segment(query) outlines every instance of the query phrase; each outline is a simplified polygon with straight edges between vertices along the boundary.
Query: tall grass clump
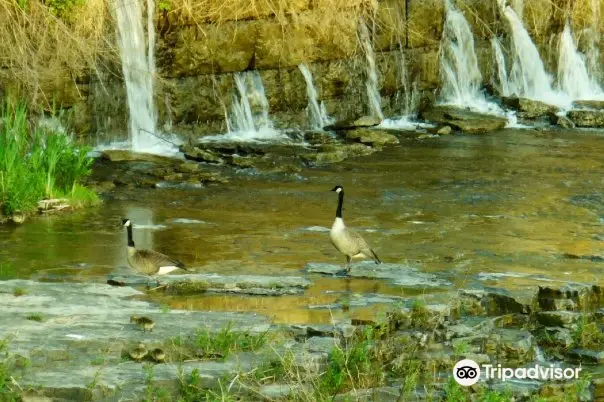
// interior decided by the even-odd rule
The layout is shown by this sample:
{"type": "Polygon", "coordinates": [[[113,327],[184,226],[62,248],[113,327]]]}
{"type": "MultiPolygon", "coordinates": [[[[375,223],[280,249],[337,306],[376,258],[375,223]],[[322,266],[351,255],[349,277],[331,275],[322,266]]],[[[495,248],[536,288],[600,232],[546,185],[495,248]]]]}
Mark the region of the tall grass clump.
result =
{"type": "Polygon", "coordinates": [[[48,198],[66,198],[81,206],[93,204],[99,201],[95,193],[81,185],[81,180],[90,174],[92,159],[87,156],[90,148],[76,145],[67,134],[43,127],[32,127],[28,121],[27,109],[23,103],[17,103],[7,100],[0,108],[0,211],[7,216],[17,211],[26,212],[36,209],[38,201],[48,198]]]}

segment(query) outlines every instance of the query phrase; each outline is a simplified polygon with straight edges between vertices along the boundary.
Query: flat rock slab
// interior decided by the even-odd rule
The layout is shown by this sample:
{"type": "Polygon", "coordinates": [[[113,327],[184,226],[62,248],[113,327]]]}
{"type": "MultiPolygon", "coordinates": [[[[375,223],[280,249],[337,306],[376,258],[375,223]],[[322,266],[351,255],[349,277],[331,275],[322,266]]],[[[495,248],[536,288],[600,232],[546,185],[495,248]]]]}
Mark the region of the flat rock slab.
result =
{"type": "MultiPolygon", "coordinates": [[[[402,264],[383,263],[378,265],[369,261],[364,262],[352,265],[348,276],[359,278],[386,279],[390,280],[393,284],[406,287],[416,287],[421,288],[430,287],[435,288],[453,286],[450,281],[436,274],[430,273],[422,272],[415,268],[402,264]]],[[[332,275],[342,274],[343,270],[343,266],[323,263],[308,263],[305,268],[306,272],[332,275]]]]}
{"type": "Polygon", "coordinates": [[[302,293],[313,283],[309,280],[301,277],[287,276],[268,276],[240,275],[228,276],[216,274],[188,274],[184,275],[167,275],[150,278],[145,276],[110,276],[108,280],[124,285],[148,285],[157,287],[171,293],[180,294],[197,294],[207,292],[273,296],[297,294],[302,293]]]}
{"type": "MultiPolygon", "coordinates": [[[[198,330],[216,333],[227,327],[236,333],[261,334],[270,329],[270,324],[265,317],[252,313],[202,312],[175,310],[162,310],[156,305],[136,299],[144,294],[130,287],[115,287],[99,284],[61,283],[42,283],[26,280],[0,281],[0,338],[8,338],[8,351],[28,358],[32,364],[26,369],[26,376],[18,382],[23,386],[30,386],[69,400],[85,400],[84,396],[91,391],[88,386],[94,380],[99,387],[109,390],[118,389],[122,393],[128,391],[135,395],[140,384],[144,384],[146,374],[141,363],[122,361],[121,356],[138,342],[144,342],[148,348],[163,346],[172,339],[194,337],[198,330]],[[156,322],[152,331],[144,332],[136,325],[129,322],[131,315],[147,316],[156,322]],[[91,363],[101,358],[101,363],[91,363]]],[[[233,363],[207,362],[185,365],[185,370],[199,369],[201,374],[212,380],[219,378],[226,372],[235,370],[233,363]]],[[[154,367],[154,375],[177,384],[178,376],[177,367],[173,364],[161,364],[154,367]]]]}
{"type": "Polygon", "coordinates": [[[498,116],[479,113],[451,106],[435,106],[420,113],[421,117],[425,120],[452,127],[466,133],[473,134],[477,134],[484,133],[504,128],[508,119],[498,116]]]}
{"type": "Polygon", "coordinates": [[[108,160],[112,162],[137,161],[148,162],[160,164],[170,164],[178,162],[181,162],[182,158],[178,157],[171,157],[165,156],[146,153],[142,153],[125,150],[106,150],[101,153],[101,157],[108,160]]]}

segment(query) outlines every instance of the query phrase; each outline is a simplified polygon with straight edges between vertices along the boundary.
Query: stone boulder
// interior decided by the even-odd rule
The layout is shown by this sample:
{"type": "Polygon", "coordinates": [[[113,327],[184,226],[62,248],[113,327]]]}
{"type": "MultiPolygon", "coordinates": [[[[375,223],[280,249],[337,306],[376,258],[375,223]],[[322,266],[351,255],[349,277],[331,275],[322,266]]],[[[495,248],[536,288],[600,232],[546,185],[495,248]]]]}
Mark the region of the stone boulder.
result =
{"type": "Polygon", "coordinates": [[[507,120],[503,117],[485,114],[480,113],[451,106],[435,106],[421,112],[420,117],[425,120],[434,122],[440,125],[446,125],[469,134],[479,134],[497,130],[505,127],[507,120]]]}
{"type": "Polygon", "coordinates": [[[568,114],[568,118],[573,121],[576,126],[581,127],[585,127],[604,128],[604,110],[571,110],[568,114]]]}
{"type": "Polygon", "coordinates": [[[325,130],[334,130],[332,131],[347,130],[365,127],[371,127],[379,125],[383,121],[379,118],[374,116],[363,116],[356,119],[350,119],[339,121],[331,125],[324,127],[325,130]]]}
{"type": "Polygon", "coordinates": [[[187,144],[180,147],[181,152],[183,152],[185,158],[196,161],[209,163],[222,164],[224,161],[220,156],[210,150],[205,150],[198,147],[187,144]]]}
{"type": "Polygon", "coordinates": [[[589,109],[604,110],[604,101],[602,100],[580,100],[573,102],[573,108],[584,109],[589,109]]]}
{"type": "Polygon", "coordinates": [[[558,107],[539,101],[525,98],[511,97],[503,97],[502,100],[504,105],[517,111],[518,111],[518,117],[526,119],[534,119],[551,115],[561,111],[558,107]]]}
{"type": "Polygon", "coordinates": [[[152,154],[135,152],[127,150],[106,150],[101,153],[101,158],[108,160],[112,162],[131,162],[135,161],[140,162],[149,162],[159,164],[172,164],[180,159],[175,157],[173,158],[170,157],[152,154]]]}
{"type": "Polygon", "coordinates": [[[382,146],[388,144],[398,144],[399,140],[393,135],[379,130],[364,129],[360,128],[344,132],[346,140],[349,140],[372,146],[382,146]]]}

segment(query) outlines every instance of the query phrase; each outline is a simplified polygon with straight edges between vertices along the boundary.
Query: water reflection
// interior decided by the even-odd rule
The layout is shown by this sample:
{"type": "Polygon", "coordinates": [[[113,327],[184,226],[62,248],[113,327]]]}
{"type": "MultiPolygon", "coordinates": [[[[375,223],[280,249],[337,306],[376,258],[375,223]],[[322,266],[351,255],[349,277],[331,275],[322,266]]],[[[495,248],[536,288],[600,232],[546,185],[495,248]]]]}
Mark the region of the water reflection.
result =
{"type": "MultiPolygon", "coordinates": [[[[125,232],[118,224],[125,215],[135,221],[135,244],[169,254],[200,271],[233,274],[304,275],[301,270],[307,262],[345,263],[333,248],[324,229],[330,227],[338,201],[329,190],[336,184],[342,184],[348,193],[343,213],[348,225],[359,229],[385,262],[410,263],[427,272],[452,272],[456,286],[502,286],[508,289],[534,289],[540,279],[602,283],[602,263],[594,259],[565,259],[564,255],[603,256],[604,216],[604,163],[601,157],[604,137],[595,132],[545,132],[505,130],[486,136],[452,136],[421,141],[409,136],[401,137],[401,144],[367,157],[349,160],[335,166],[303,170],[304,182],[293,177],[234,175],[229,184],[193,190],[164,189],[148,190],[121,190],[118,199],[109,200],[97,209],[36,219],[20,227],[0,226],[0,263],[12,265],[20,277],[104,281],[104,275],[126,265],[125,232]],[[522,280],[508,276],[479,277],[481,273],[520,273],[533,275],[522,280]]],[[[202,296],[162,301],[176,307],[223,310],[257,310],[285,321],[327,320],[331,313],[325,310],[309,310],[307,305],[330,304],[338,298],[328,291],[348,290],[352,293],[375,293],[406,296],[410,290],[393,287],[382,281],[344,280],[313,277],[314,286],[303,295],[278,299],[250,298],[235,296],[202,296]]],[[[375,306],[351,309],[350,315],[362,311],[377,311],[375,306]]]]}

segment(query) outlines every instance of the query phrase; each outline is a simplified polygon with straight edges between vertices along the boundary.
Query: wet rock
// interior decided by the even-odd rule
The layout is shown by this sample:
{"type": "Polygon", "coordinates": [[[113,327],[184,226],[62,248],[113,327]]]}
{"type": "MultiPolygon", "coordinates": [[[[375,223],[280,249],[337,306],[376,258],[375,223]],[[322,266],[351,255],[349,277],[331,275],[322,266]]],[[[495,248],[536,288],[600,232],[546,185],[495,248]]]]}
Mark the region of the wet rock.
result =
{"type": "Polygon", "coordinates": [[[545,311],[536,313],[536,318],[539,323],[543,325],[551,327],[555,327],[574,328],[576,325],[584,320],[586,316],[582,313],[567,311],[545,311]]]}
{"type": "Polygon", "coordinates": [[[535,307],[543,311],[567,310],[578,311],[592,311],[598,308],[604,307],[604,288],[597,285],[575,283],[571,283],[560,287],[547,286],[539,287],[538,291],[535,297],[535,307]]]}
{"type": "MultiPolygon", "coordinates": [[[[408,287],[418,287],[422,288],[431,287],[444,287],[451,286],[451,282],[444,278],[440,277],[435,274],[422,272],[417,269],[401,264],[384,263],[377,265],[369,260],[361,263],[351,264],[351,270],[348,275],[352,277],[382,279],[388,279],[396,285],[408,287]]],[[[342,272],[344,266],[322,263],[308,263],[305,268],[306,272],[334,275],[342,272]]]]}
{"type": "Polygon", "coordinates": [[[202,149],[198,147],[188,144],[180,147],[181,153],[182,151],[186,159],[188,159],[200,162],[213,163],[218,164],[222,164],[224,161],[219,155],[211,151],[202,149]]]}
{"type": "Polygon", "coordinates": [[[488,388],[493,391],[505,395],[511,395],[513,401],[530,400],[539,389],[540,383],[530,380],[526,381],[518,380],[513,381],[496,381],[488,388]]]}
{"type": "Polygon", "coordinates": [[[441,135],[447,135],[451,134],[452,130],[453,129],[449,126],[443,126],[437,129],[436,134],[441,135]]]}
{"type": "Polygon", "coordinates": [[[584,402],[594,401],[593,397],[590,390],[589,383],[585,384],[587,386],[580,387],[576,381],[564,381],[566,382],[556,383],[552,382],[541,385],[538,395],[545,398],[549,401],[566,401],[570,395],[573,395],[573,400],[584,402]]]}
{"type": "MultiPolygon", "coordinates": [[[[74,400],[91,397],[101,389],[115,395],[117,400],[137,400],[146,386],[146,376],[140,363],[122,361],[122,353],[140,341],[151,347],[158,347],[174,336],[194,337],[198,328],[214,334],[228,326],[237,333],[264,334],[270,327],[269,320],[257,314],[219,312],[202,312],[171,310],[163,311],[156,305],[139,300],[144,294],[129,287],[114,287],[98,284],[62,283],[42,283],[24,280],[0,281],[0,302],[3,307],[0,312],[0,338],[9,338],[8,351],[28,358],[30,362],[25,377],[19,380],[21,387],[32,387],[45,396],[74,400]],[[156,322],[152,332],[144,332],[130,321],[130,315],[145,315],[156,322]],[[26,319],[34,312],[44,318],[41,322],[26,319]],[[91,364],[102,353],[104,364],[100,367],[91,364]],[[14,296],[13,291],[16,287],[25,289],[26,293],[18,297],[14,296]]],[[[250,366],[245,360],[218,362],[189,362],[181,363],[186,376],[194,369],[199,370],[204,386],[213,387],[218,379],[236,372],[243,366],[250,370],[250,366]]],[[[154,381],[173,385],[178,388],[180,376],[172,364],[156,364],[153,371],[154,381]]]]}
{"type": "Polygon", "coordinates": [[[583,108],[599,110],[604,110],[604,101],[600,100],[579,100],[573,102],[573,108],[583,108]]]}
{"type": "Polygon", "coordinates": [[[478,290],[462,290],[460,293],[460,299],[466,307],[470,307],[466,310],[472,311],[476,314],[496,315],[515,314],[513,313],[528,314],[531,310],[529,306],[518,302],[516,299],[503,293],[498,293],[494,291],[478,290]],[[471,306],[471,300],[477,301],[478,305],[471,306]]]}
{"type": "Polygon", "coordinates": [[[381,119],[377,117],[373,116],[363,116],[356,119],[352,119],[339,121],[331,125],[324,127],[324,130],[331,130],[335,131],[352,129],[364,127],[371,127],[379,125],[381,123],[381,119]]]}
{"type": "Polygon", "coordinates": [[[576,126],[581,127],[589,127],[600,128],[604,127],[604,110],[572,110],[568,112],[568,118],[574,122],[576,126]]]}
{"type": "Polygon", "coordinates": [[[307,339],[307,347],[310,352],[314,352],[329,353],[336,347],[340,346],[340,342],[337,338],[329,337],[323,337],[315,336],[307,339]]]}
{"type": "Polygon", "coordinates": [[[376,149],[362,144],[348,144],[344,145],[325,145],[320,148],[318,153],[301,154],[301,159],[307,163],[318,165],[330,164],[339,162],[349,158],[369,155],[370,154],[376,151],[376,149]]]}
{"type": "Polygon", "coordinates": [[[526,330],[504,329],[496,329],[489,334],[484,346],[484,352],[490,356],[495,356],[502,361],[512,362],[521,364],[533,361],[535,357],[535,352],[536,340],[532,334],[526,330]]]}
{"type": "Polygon", "coordinates": [[[563,116],[553,115],[551,119],[552,123],[561,127],[569,129],[573,129],[575,128],[575,124],[572,120],[565,116],[563,116]]]}
{"type": "Polygon", "coordinates": [[[580,349],[574,349],[570,350],[568,354],[571,358],[576,359],[582,362],[592,364],[604,364],[604,350],[593,350],[578,348],[580,349]]]}
{"type": "Polygon", "coordinates": [[[550,347],[557,348],[566,349],[574,344],[574,340],[570,330],[565,328],[551,327],[542,328],[535,332],[536,338],[539,344],[546,347],[550,347]]]}
{"type": "Polygon", "coordinates": [[[141,153],[125,150],[106,150],[101,153],[101,157],[112,162],[134,161],[143,162],[149,162],[159,164],[172,164],[180,160],[177,158],[172,158],[165,156],[158,155],[145,153],[141,153]]]}
{"type": "Polygon", "coordinates": [[[305,141],[313,145],[333,144],[338,142],[336,137],[331,133],[323,131],[315,131],[311,132],[308,132],[304,134],[305,141]]]}
{"type": "Polygon", "coordinates": [[[507,122],[506,118],[479,113],[450,106],[435,106],[421,112],[421,118],[425,120],[449,126],[469,134],[477,134],[489,132],[503,128],[507,122]]]}
{"type": "Polygon", "coordinates": [[[540,101],[525,98],[511,97],[503,97],[502,100],[504,104],[508,107],[518,111],[518,117],[526,119],[533,119],[547,116],[558,113],[561,110],[557,107],[540,101]]]}
{"type": "Polygon", "coordinates": [[[346,131],[345,135],[345,139],[355,141],[373,146],[382,146],[388,144],[398,144],[399,140],[393,135],[382,131],[377,130],[361,129],[353,129],[355,130],[346,131]]]}
{"type": "Polygon", "coordinates": [[[183,173],[194,173],[199,171],[200,167],[198,163],[188,162],[184,162],[186,163],[183,163],[177,167],[177,171],[183,173]]]}
{"type": "Polygon", "coordinates": [[[260,394],[269,400],[273,401],[276,400],[288,400],[294,395],[298,395],[308,391],[306,389],[303,384],[268,384],[260,387],[259,392],[260,394]]]}
{"type": "Polygon", "coordinates": [[[344,394],[336,395],[333,399],[334,402],[347,402],[349,401],[366,402],[380,401],[385,402],[396,402],[400,400],[400,392],[399,388],[391,387],[379,387],[377,388],[361,389],[353,390],[344,394]]]}
{"type": "Polygon", "coordinates": [[[115,183],[112,181],[105,180],[100,182],[88,184],[90,185],[87,186],[98,193],[103,193],[108,192],[112,190],[116,187],[115,183]]]}
{"type": "Polygon", "coordinates": [[[240,275],[229,276],[214,274],[188,274],[186,275],[166,275],[150,279],[144,276],[132,276],[110,275],[110,280],[132,286],[141,285],[153,286],[168,293],[184,295],[209,292],[260,295],[265,295],[269,296],[301,293],[311,285],[311,281],[301,277],[240,275]]]}

